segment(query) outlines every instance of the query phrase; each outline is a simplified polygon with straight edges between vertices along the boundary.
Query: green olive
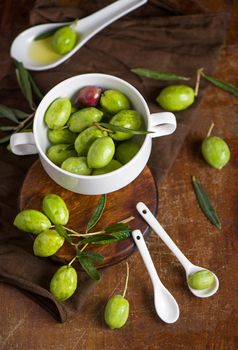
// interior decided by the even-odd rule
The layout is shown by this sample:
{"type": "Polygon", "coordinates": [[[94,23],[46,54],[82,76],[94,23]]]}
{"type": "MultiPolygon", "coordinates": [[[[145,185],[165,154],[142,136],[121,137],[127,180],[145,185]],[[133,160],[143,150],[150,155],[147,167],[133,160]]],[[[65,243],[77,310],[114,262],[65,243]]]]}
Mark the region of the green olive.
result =
{"type": "Polygon", "coordinates": [[[108,301],[105,308],[104,317],[106,324],[112,329],[120,328],[126,324],[129,314],[129,303],[123,296],[119,295],[113,295],[108,301]]]}
{"type": "Polygon", "coordinates": [[[111,172],[116,170],[122,166],[122,164],[118,161],[114,159],[112,159],[110,163],[105,166],[105,167],[93,170],[92,175],[99,175],[111,172]]]}
{"type": "Polygon", "coordinates": [[[211,271],[207,270],[201,270],[189,276],[188,281],[189,286],[194,289],[201,290],[207,289],[213,286],[215,282],[215,278],[213,273],[211,271]]]}
{"type": "Polygon", "coordinates": [[[14,225],[19,229],[23,231],[28,232],[35,234],[39,234],[39,233],[48,229],[51,227],[51,223],[49,219],[41,212],[37,210],[31,209],[27,209],[18,213],[14,221],[14,225]]]}
{"type": "Polygon", "coordinates": [[[210,137],[205,138],[202,143],[202,155],[209,165],[217,169],[221,169],[229,162],[230,158],[230,150],[227,144],[222,138],[214,136],[210,136],[210,137]]]}
{"type": "Polygon", "coordinates": [[[77,134],[70,131],[71,130],[65,129],[57,129],[53,130],[49,129],[48,132],[48,137],[49,141],[53,144],[72,144],[74,143],[77,136],[77,134]]]}
{"type": "Polygon", "coordinates": [[[85,157],[71,157],[67,159],[62,163],[61,168],[71,173],[82,175],[90,175],[92,171],[93,170],[89,168],[87,162],[87,158],[85,157]]]}
{"type": "Polygon", "coordinates": [[[46,112],[44,118],[45,122],[50,129],[58,129],[64,126],[67,122],[70,116],[71,112],[71,103],[69,99],[67,98],[58,98],[51,103],[46,112]]]}
{"type": "Polygon", "coordinates": [[[43,257],[47,257],[52,255],[55,254],[64,243],[64,238],[58,234],[59,233],[55,230],[46,230],[37,235],[36,239],[34,240],[33,249],[35,255],[38,256],[43,257]]]}
{"type": "Polygon", "coordinates": [[[77,35],[75,31],[69,27],[67,26],[66,26],[59,29],[53,34],[51,43],[52,45],[53,50],[57,53],[62,55],[67,53],[71,51],[74,47],[76,43],[77,39],[77,35]]]}
{"type": "Polygon", "coordinates": [[[59,166],[63,163],[63,161],[70,157],[72,157],[77,156],[77,152],[73,149],[72,150],[72,145],[66,144],[58,144],[50,147],[47,151],[47,155],[50,160],[55,164],[59,166]]]}
{"type": "Polygon", "coordinates": [[[68,222],[69,218],[69,214],[68,209],[63,199],[59,196],[55,194],[48,194],[50,195],[46,195],[43,199],[42,206],[43,210],[46,215],[51,221],[53,224],[57,224],[66,225],[68,222]]]}
{"type": "Polygon", "coordinates": [[[124,94],[119,91],[115,90],[106,90],[101,94],[100,103],[101,107],[107,112],[111,114],[115,114],[122,110],[129,109],[131,108],[131,104],[129,100],[124,94]]]}
{"type": "Polygon", "coordinates": [[[88,152],[87,159],[88,164],[89,168],[94,168],[96,169],[104,167],[111,161],[114,155],[115,151],[115,146],[113,141],[110,137],[106,136],[107,137],[102,137],[95,140],[90,147],[88,152]]]}
{"type": "MultiPolygon", "coordinates": [[[[118,113],[112,117],[111,121],[110,119],[110,124],[130,129],[139,130],[140,128],[142,123],[141,118],[138,113],[134,110],[123,110],[118,113]]],[[[119,131],[116,131],[116,132],[110,135],[114,140],[121,141],[129,139],[133,137],[133,134],[119,131]]]]}
{"type": "Polygon", "coordinates": [[[56,271],[56,272],[52,278],[50,284],[50,292],[54,295],[57,300],[63,301],[71,297],[75,291],[77,287],[77,274],[76,270],[72,267],[70,266],[64,265],[56,271]]]}
{"type": "Polygon", "coordinates": [[[107,136],[107,132],[99,129],[95,126],[91,126],[80,133],[77,137],[75,141],[75,149],[77,152],[79,156],[86,156],[91,145],[96,139],[100,137],[107,136]]]}
{"type": "Polygon", "coordinates": [[[190,87],[186,85],[172,85],[167,87],[166,87],[161,91],[156,100],[159,105],[164,109],[168,111],[179,111],[183,110],[187,108],[192,104],[193,104],[194,100],[195,97],[193,88],[190,87]]]}
{"type": "Polygon", "coordinates": [[[95,122],[100,122],[102,118],[103,114],[103,112],[98,109],[94,107],[86,107],[72,114],[69,119],[68,124],[70,131],[79,133],[80,132],[89,127],[95,122]]]}
{"type": "Polygon", "coordinates": [[[127,163],[136,155],[140,148],[139,147],[135,142],[131,141],[125,141],[118,145],[117,150],[116,148],[115,157],[116,159],[123,164],[125,164],[127,163]]]}

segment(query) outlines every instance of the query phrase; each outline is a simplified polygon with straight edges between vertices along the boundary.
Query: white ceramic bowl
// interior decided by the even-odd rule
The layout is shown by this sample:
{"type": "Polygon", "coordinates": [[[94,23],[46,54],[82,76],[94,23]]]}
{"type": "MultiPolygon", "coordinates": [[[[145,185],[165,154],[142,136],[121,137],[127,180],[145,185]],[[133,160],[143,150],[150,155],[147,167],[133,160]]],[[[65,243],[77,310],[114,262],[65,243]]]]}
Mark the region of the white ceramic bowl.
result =
{"type": "Polygon", "coordinates": [[[141,172],[144,168],[150,156],[152,144],[152,138],[172,134],[176,128],[176,120],[174,115],[169,112],[165,112],[150,114],[149,109],[142,95],[132,85],[125,81],[114,76],[103,74],[91,73],[75,76],[63,81],[50,90],[42,100],[37,109],[35,114],[33,128],[33,133],[19,133],[11,136],[10,144],[13,152],[18,155],[22,155],[39,153],[41,163],[48,175],[58,184],[64,188],[77,193],[91,195],[95,195],[113,192],[131,183],[141,172]],[[88,85],[94,85],[102,87],[104,89],[115,89],[120,91],[128,97],[132,104],[133,108],[140,114],[144,121],[144,127],[153,133],[143,136],[135,137],[140,146],[140,151],[126,164],[120,168],[112,172],[101,175],[91,176],[79,175],[67,172],[50,161],[46,155],[46,151],[50,144],[47,135],[47,127],[44,121],[44,116],[46,111],[49,106],[56,98],[63,97],[73,98],[79,89],[88,85]]]}

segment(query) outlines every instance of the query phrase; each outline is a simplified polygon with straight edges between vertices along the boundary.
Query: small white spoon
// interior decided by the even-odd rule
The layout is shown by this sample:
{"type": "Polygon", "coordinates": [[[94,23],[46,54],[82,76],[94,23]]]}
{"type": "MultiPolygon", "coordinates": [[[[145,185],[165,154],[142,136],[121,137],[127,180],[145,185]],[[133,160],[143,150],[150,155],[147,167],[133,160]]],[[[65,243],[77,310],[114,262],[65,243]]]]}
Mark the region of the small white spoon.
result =
{"type": "Polygon", "coordinates": [[[10,53],[11,57],[23,63],[23,64],[27,69],[36,71],[45,70],[55,67],[64,62],[77,52],[88,40],[101,30],[119,18],[139,7],[147,2],[147,0],[118,0],[93,14],[78,20],[76,25],[72,25],[75,31],[80,34],[80,39],[78,43],[70,52],[58,58],[54,61],[46,64],[34,62],[29,55],[29,48],[34,38],[41,34],[48,32],[63,25],[71,25],[71,22],[55,23],[43,24],[31,27],[18,35],[14,40],[11,46],[10,53]]]}
{"type": "Polygon", "coordinates": [[[219,281],[216,275],[213,273],[215,281],[213,285],[209,289],[199,290],[191,288],[188,283],[188,277],[196,272],[203,270],[207,270],[205,268],[195,265],[190,262],[176,245],[163,228],[145,204],[140,201],[136,206],[137,210],[144,219],[150,226],[153,230],[163,241],[173,253],[177,258],[184,268],[186,272],[187,284],[191,292],[196,296],[202,298],[209,297],[216,293],[219,287],[219,281]]]}
{"type": "Polygon", "coordinates": [[[154,290],[154,303],[156,311],[161,320],[167,323],[172,323],[176,322],[179,317],[179,309],[178,305],[176,301],[169,291],[164,286],[159,278],[150,255],[142,234],[140,230],[135,230],[131,233],[135,242],[142,257],[152,282],[154,290]]]}

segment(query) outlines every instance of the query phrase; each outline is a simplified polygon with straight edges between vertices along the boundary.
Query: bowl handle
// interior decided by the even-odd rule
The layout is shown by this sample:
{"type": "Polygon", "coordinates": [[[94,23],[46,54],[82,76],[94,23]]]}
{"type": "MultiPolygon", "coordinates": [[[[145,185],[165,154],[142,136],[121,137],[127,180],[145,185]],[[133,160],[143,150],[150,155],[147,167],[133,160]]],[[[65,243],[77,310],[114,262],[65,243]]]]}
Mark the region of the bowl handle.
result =
{"type": "Polygon", "coordinates": [[[172,134],[176,129],[177,125],[175,116],[173,113],[169,112],[160,112],[158,113],[154,113],[149,116],[149,125],[150,125],[149,129],[152,133],[149,135],[153,138],[172,134]]]}
{"type": "Polygon", "coordinates": [[[38,151],[35,144],[35,141],[33,133],[29,132],[23,132],[21,133],[16,133],[11,136],[10,141],[10,147],[12,152],[17,155],[27,155],[34,154],[38,153],[38,151]]]}

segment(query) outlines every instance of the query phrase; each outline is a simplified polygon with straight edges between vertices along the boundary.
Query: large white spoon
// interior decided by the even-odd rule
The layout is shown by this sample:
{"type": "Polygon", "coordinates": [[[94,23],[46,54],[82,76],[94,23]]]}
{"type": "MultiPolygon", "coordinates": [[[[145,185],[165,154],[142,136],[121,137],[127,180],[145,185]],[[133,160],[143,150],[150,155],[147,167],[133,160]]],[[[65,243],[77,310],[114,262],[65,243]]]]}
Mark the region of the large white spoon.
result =
{"type": "Polygon", "coordinates": [[[72,23],[67,22],[43,24],[32,27],[19,34],[14,40],[11,46],[10,53],[11,57],[23,63],[23,64],[27,69],[36,71],[45,70],[55,67],[64,62],[77,52],[85,43],[97,33],[104,28],[119,18],[139,7],[147,2],[147,0],[118,0],[93,14],[81,19],[75,24],[73,25],[76,32],[80,34],[80,40],[70,52],[62,56],[57,57],[55,61],[48,63],[38,63],[31,59],[29,52],[29,48],[35,38],[39,35],[50,31],[63,25],[71,25],[72,23]]]}
{"type": "Polygon", "coordinates": [[[158,315],[164,322],[168,323],[172,323],[176,322],[179,317],[179,309],[178,305],[176,301],[169,291],[164,286],[159,278],[150,255],[142,234],[140,230],[135,230],[131,233],[136,244],[144,262],[151,279],[153,285],[154,291],[154,303],[156,311],[158,315]]]}
{"type": "Polygon", "coordinates": [[[190,290],[195,296],[202,298],[209,297],[216,293],[219,287],[219,281],[216,275],[213,272],[214,278],[214,283],[210,288],[202,290],[194,289],[189,286],[188,279],[193,273],[203,270],[207,270],[202,267],[192,264],[181,251],[176,245],[163,228],[145,204],[140,201],[136,206],[137,210],[144,219],[150,226],[153,230],[163,241],[173,253],[177,258],[184,268],[186,273],[187,283],[190,290]]]}

